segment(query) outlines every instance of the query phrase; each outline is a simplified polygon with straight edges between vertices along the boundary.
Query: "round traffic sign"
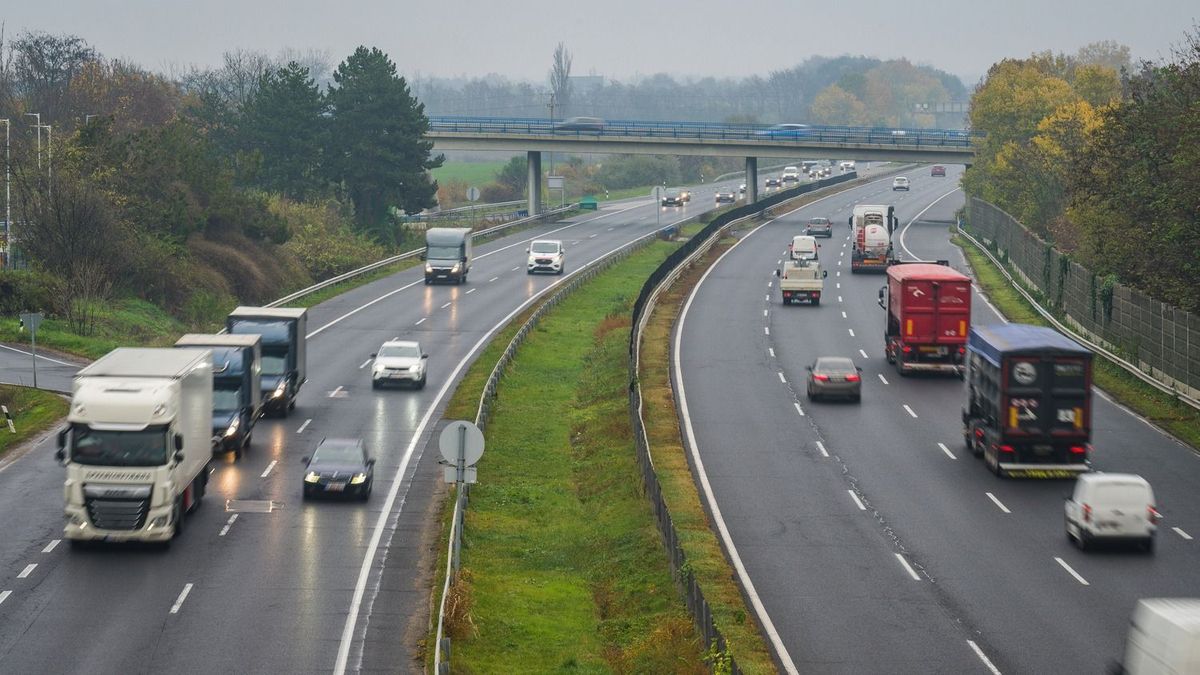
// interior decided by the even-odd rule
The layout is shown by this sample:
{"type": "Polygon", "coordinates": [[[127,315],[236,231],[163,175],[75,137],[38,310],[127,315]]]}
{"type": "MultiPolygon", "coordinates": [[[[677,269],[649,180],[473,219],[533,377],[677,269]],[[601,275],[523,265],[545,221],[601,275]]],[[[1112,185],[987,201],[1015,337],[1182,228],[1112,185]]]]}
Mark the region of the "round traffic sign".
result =
{"type": "Polygon", "coordinates": [[[461,445],[465,466],[472,466],[480,459],[484,451],[484,437],[482,431],[474,424],[467,421],[457,420],[449,423],[442,431],[439,438],[439,446],[443,459],[451,465],[457,465],[461,445]]]}
{"type": "Polygon", "coordinates": [[[469,201],[473,202],[478,200],[481,195],[480,190],[476,187],[470,187],[467,191],[467,197],[469,201]]]}

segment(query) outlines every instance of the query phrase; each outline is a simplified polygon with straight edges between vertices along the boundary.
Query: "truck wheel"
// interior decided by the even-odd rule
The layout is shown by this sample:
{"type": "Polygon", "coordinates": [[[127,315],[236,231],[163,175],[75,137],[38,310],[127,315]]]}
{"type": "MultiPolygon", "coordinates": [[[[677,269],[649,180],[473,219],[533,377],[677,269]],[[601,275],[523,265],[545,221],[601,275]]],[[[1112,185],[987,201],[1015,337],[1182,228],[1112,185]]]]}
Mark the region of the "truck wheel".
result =
{"type": "Polygon", "coordinates": [[[820,299],[815,297],[812,301],[812,305],[817,306],[820,304],[820,299]]]}

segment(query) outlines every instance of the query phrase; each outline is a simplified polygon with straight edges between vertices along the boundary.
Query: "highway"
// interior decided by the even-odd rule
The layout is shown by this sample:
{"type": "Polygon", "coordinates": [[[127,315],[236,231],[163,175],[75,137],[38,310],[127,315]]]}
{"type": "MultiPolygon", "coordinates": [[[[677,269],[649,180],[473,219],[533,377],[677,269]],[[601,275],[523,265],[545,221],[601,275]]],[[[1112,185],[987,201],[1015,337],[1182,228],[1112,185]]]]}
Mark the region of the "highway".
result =
{"type": "MultiPolygon", "coordinates": [[[[434,514],[442,488],[436,450],[426,450],[454,385],[491,335],[537,295],[564,278],[525,274],[526,242],[536,238],[564,239],[569,272],[647,233],[713,207],[713,187],[703,187],[686,207],[661,209],[645,199],[605,206],[600,212],[537,227],[478,246],[468,284],[424,286],[420,267],[362,286],[310,309],[308,379],[290,419],[264,419],[255,430],[252,448],[238,463],[228,456],[214,459],[206,502],[185,524],[187,531],[165,551],[128,547],[90,547],[78,551],[61,542],[63,470],[55,463],[50,439],[0,468],[0,671],[16,673],[313,672],[421,670],[415,647],[428,627],[430,558],[441,544],[434,514]],[[301,461],[323,437],[363,437],[377,459],[374,493],[368,503],[301,502],[301,461]],[[417,339],[430,355],[429,384],[424,390],[371,390],[368,358],[384,340],[396,337],[417,339]]],[[[18,375],[24,356],[9,351],[0,361],[18,375]]]]}
{"type": "MultiPolygon", "coordinates": [[[[882,275],[851,275],[847,219],[853,203],[895,203],[901,226],[896,247],[903,259],[948,259],[959,270],[968,271],[959,251],[949,243],[949,223],[964,199],[955,189],[962,168],[949,166],[946,178],[929,177],[927,168],[910,170],[912,193],[891,192],[887,179],[807,206],[744,235],[696,286],[676,327],[673,370],[685,433],[699,459],[734,546],[782,644],[800,672],[843,673],[1098,673],[1121,656],[1132,607],[1140,597],[1196,596],[1200,576],[1200,456],[1100,394],[1095,398],[1093,464],[1098,470],[1139,472],[1152,483],[1164,517],[1154,556],[1118,549],[1081,553],[1064,536],[1062,502],[1070,481],[999,480],[963,448],[960,414],[965,385],[956,378],[901,377],[882,355],[883,311],[876,303],[882,275]],[[820,259],[829,276],[820,306],[782,306],[773,276],[789,240],[811,216],[827,216],[835,223],[834,238],[821,241],[820,259]],[[819,355],[848,355],[864,368],[863,403],[811,403],[804,397],[806,366],[819,355]]],[[[977,293],[971,319],[978,325],[1002,320],[977,293]]]]}

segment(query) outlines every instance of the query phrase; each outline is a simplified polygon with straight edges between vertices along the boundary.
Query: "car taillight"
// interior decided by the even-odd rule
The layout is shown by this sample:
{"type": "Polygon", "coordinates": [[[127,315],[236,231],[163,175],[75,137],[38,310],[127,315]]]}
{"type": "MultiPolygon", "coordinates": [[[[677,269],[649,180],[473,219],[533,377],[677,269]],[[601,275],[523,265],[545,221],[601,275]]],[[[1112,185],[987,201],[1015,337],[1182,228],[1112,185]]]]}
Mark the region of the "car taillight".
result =
{"type": "Polygon", "coordinates": [[[1012,453],[1015,451],[1011,445],[1000,445],[999,450],[1004,453],[1012,453]]]}
{"type": "Polygon", "coordinates": [[[1159,523],[1162,518],[1161,514],[1156,510],[1155,506],[1152,505],[1148,506],[1148,511],[1147,516],[1150,523],[1155,524],[1159,523]]]}
{"type": "Polygon", "coordinates": [[[1075,445],[1070,447],[1070,453],[1074,455],[1087,455],[1087,447],[1082,445],[1075,445]]]}
{"type": "Polygon", "coordinates": [[[965,347],[960,346],[957,351],[959,355],[964,355],[966,350],[965,351],[965,347]]]}
{"type": "Polygon", "coordinates": [[[817,381],[825,382],[829,380],[829,376],[822,374],[814,374],[813,378],[817,381]]]}
{"type": "Polygon", "coordinates": [[[912,347],[908,345],[903,345],[902,348],[902,352],[907,354],[911,352],[912,351],[912,347]]]}
{"type": "Polygon", "coordinates": [[[976,428],[975,433],[976,438],[982,438],[984,435],[984,431],[981,429],[977,429],[976,428]]]}
{"type": "Polygon", "coordinates": [[[1087,504],[1082,504],[1082,513],[1084,522],[1091,522],[1092,508],[1087,504]]]}
{"type": "Polygon", "coordinates": [[[845,379],[849,382],[856,382],[860,381],[860,376],[856,374],[848,374],[845,379]]]}

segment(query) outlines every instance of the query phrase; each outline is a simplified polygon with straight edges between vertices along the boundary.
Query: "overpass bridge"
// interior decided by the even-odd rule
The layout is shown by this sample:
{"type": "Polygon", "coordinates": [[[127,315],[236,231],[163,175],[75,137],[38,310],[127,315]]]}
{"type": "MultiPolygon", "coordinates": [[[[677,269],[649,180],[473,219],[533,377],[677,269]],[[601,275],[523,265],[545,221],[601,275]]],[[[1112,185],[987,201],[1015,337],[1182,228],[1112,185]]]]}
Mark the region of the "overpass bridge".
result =
{"type": "Polygon", "coordinates": [[[757,199],[757,158],[791,158],[965,164],[973,161],[975,143],[983,135],[962,130],[801,125],[775,126],[689,122],[598,120],[574,124],[539,118],[448,117],[429,117],[430,127],[426,135],[438,150],[488,150],[528,152],[530,177],[530,213],[535,212],[540,199],[541,152],[726,156],[745,157],[748,200],[757,199]]]}

